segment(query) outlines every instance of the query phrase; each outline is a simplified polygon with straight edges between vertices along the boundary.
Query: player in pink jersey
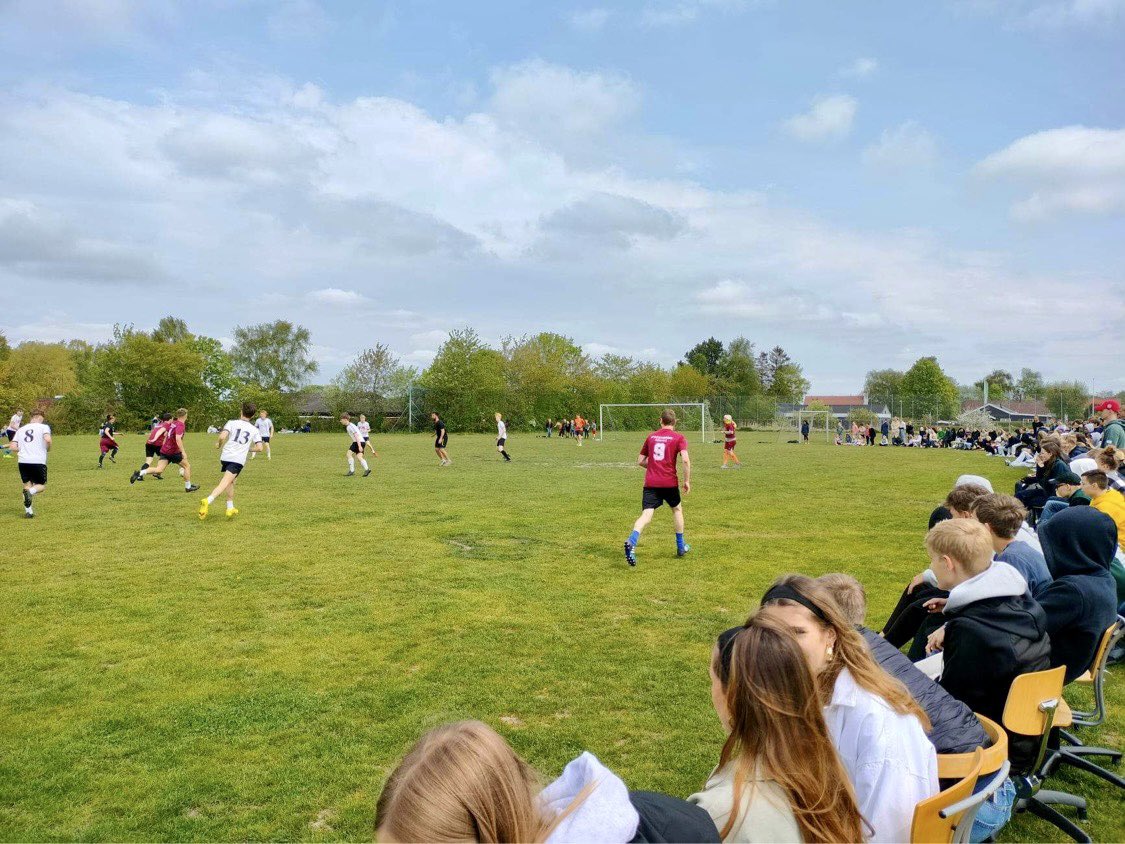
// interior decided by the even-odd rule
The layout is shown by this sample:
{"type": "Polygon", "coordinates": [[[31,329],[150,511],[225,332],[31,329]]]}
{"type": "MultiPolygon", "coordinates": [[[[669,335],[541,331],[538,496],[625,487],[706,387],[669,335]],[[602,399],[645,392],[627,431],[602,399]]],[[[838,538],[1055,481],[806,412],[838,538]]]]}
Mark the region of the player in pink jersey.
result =
{"type": "Polygon", "coordinates": [[[733,420],[732,416],[728,414],[723,417],[724,437],[724,449],[721,469],[727,469],[731,460],[736,468],[741,468],[741,462],[735,453],[735,449],[737,442],[737,427],[733,420]]]}
{"type": "Polygon", "coordinates": [[[686,437],[675,431],[676,419],[675,412],[668,408],[661,416],[661,428],[647,437],[638,457],[638,464],[646,469],[642,502],[642,512],[624,546],[625,559],[631,567],[636,565],[635,549],[639,541],[641,533],[652,519],[656,509],[666,502],[672,508],[676,534],[677,556],[682,557],[691,549],[684,541],[684,520],[676,462],[678,455],[682,455],[684,474],[683,495],[690,493],[690,461],[686,437]]]}

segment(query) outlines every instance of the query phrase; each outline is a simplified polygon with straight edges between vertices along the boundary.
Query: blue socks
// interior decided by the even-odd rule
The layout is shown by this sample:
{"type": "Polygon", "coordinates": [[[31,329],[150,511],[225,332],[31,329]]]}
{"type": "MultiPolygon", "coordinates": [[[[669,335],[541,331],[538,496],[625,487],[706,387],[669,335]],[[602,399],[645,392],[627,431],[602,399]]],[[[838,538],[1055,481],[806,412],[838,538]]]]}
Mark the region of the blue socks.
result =
{"type": "Polygon", "coordinates": [[[631,533],[627,541],[632,545],[636,546],[639,541],[640,533],[634,529],[631,533]]]}
{"type": "Polygon", "coordinates": [[[684,533],[677,533],[676,535],[677,551],[682,553],[685,549],[684,533]]]}

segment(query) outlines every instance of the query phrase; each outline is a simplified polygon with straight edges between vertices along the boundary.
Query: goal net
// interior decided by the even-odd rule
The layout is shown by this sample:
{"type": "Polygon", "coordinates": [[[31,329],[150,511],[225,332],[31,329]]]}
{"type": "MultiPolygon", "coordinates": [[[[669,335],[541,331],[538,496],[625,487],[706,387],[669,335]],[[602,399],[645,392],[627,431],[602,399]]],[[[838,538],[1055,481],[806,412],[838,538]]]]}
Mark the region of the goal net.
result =
{"type": "Polygon", "coordinates": [[[613,403],[599,405],[598,439],[603,439],[606,433],[652,431],[659,427],[661,412],[666,409],[674,410],[677,417],[677,429],[690,439],[705,443],[713,440],[715,436],[715,427],[706,402],[692,403],[636,404],[613,403]]]}

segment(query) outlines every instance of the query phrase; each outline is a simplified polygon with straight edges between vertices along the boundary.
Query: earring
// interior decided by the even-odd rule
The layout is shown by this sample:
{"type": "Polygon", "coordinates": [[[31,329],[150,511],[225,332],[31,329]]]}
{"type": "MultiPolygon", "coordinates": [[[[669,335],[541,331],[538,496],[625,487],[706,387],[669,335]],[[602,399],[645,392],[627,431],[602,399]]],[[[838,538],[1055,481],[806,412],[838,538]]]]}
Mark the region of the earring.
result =
{"type": "Polygon", "coordinates": [[[826,656],[828,660],[832,659],[834,654],[834,650],[833,646],[829,645],[826,650],[826,656]]]}

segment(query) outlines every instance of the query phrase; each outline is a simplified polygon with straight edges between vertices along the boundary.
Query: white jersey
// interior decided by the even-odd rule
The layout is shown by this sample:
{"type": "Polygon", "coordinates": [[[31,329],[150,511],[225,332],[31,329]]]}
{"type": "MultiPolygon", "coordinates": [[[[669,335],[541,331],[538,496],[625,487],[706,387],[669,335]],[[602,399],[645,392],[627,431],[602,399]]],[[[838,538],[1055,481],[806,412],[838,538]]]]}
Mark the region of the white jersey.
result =
{"type": "Polygon", "coordinates": [[[259,417],[254,424],[262,437],[271,437],[274,429],[274,427],[271,419],[267,417],[263,418],[259,417]]]}
{"type": "Polygon", "coordinates": [[[8,430],[15,431],[19,429],[22,423],[23,414],[14,414],[10,419],[8,430]]]}
{"type": "Polygon", "coordinates": [[[18,449],[18,462],[22,464],[40,464],[45,465],[47,461],[47,447],[45,438],[50,436],[51,430],[49,426],[43,423],[30,423],[17,430],[13,441],[18,449]]]}
{"type": "Polygon", "coordinates": [[[352,442],[361,442],[362,438],[358,426],[354,423],[349,423],[346,427],[346,431],[351,439],[352,442]]]}
{"type": "Polygon", "coordinates": [[[257,427],[249,422],[241,419],[227,421],[223,429],[228,434],[228,438],[221,452],[220,458],[221,462],[230,462],[245,465],[252,444],[262,442],[262,435],[257,427]]]}
{"type": "Polygon", "coordinates": [[[506,439],[506,425],[504,421],[498,419],[497,423],[498,431],[498,439],[506,439]]]}
{"type": "Polygon", "coordinates": [[[358,423],[357,428],[363,440],[367,440],[369,437],[371,427],[368,421],[362,421],[358,423]]]}

